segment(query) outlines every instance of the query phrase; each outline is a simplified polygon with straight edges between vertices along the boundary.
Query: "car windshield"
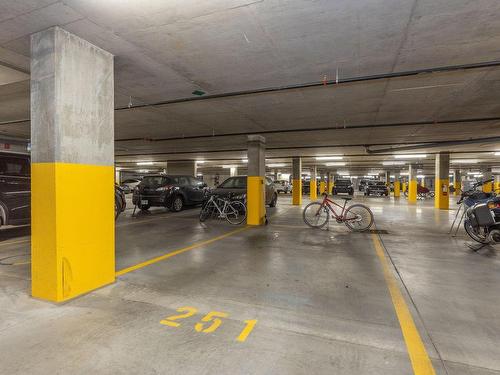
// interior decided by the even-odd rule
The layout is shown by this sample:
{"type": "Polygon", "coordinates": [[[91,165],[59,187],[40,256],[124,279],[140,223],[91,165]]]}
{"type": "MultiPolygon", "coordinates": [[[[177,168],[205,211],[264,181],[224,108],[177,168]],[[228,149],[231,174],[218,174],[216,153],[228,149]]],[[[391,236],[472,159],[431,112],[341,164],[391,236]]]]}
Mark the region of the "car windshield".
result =
{"type": "Polygon", "coordinates": [[[147,186],[159,186],[165,184],[171,183],[170,179],[166,177],[162,176],[147,176],[142,180],[141,184],[147,186]]]}
{"type": "Polygon", "coordinates": [[[219,185],[219,188],[236,189],[242,189],[247,187],[247,178],[245,177],[233,177],[226,179],[223,183],[219,185]]]}

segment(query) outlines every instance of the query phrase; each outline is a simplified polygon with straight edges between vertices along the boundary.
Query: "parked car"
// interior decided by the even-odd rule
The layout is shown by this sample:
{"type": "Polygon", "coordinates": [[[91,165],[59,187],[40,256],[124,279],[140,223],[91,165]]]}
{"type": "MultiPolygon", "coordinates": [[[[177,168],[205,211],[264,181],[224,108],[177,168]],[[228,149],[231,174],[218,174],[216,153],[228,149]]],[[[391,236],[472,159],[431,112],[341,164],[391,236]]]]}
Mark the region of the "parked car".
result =
{"type": "Polygon", "coordinates": [[[376,195],[383,195],[388,196],[389,194],[389,189],[384,181],[369,181],[367,185],[365,187],[364,194],[365,196],[376,195]]]}
{"type": "MultiPolygon", "coordinates": [[[[240,200],[246,205],[247,181],[247,176],[236,176],[234,177],[229,177],[213,190],[210,194],[215,194],[221,196],[225,196],[232,195],[232,198],[236,200],[240,200]]],[[[271,207],[275,207],[277,203],[278,198],[278,194],[275,187],[273,182],[270,178],[266,177],[264,181],[265,181],[265,203],[271,207]]]]}
{"type": "Polygon", "coordinates": [[[350,195],[354,195],[354,190],[353,185],[350,179],[336,179],[335,182],[333,189],[333,195],[336,195],[342,193],[346,193],[350,195]]]}
{"type": "Polygon", "coordinates": [[[120,214],[120,213],[124,211],[126,207],[126,203],[125,194],[122,188],[116,184],[115,185],[115,220],[117,219],[120,214]]]}
{"type": "Polygon", "coordinates": [[[125,180],[120,184],[120,188],[123,190],[125,194],[128,194],[132,192],[133,190],[141,181],[140,179],[128,179],[126,180],[125,180]]]}
{"type": "Polygon", "coordinates": [[[142,210],[147,210],[151,207],[165,207],[175,212],[181,211],[186,206],[201,204],[205,198],[207,185],[202,181],[192,176],[184,175],[150,175],[144,177],[142,181],[133,189],[132,203],[142,210]]]}
{"type": "Polygon", "coordinates": [[[18,225],[29,224],[31,217],[31,201],[30,156],[27,154],[20,154],[4,152],[0,152],[0,215],[1,225],[18,225]]]}
{"type": "Polygon", "coordinates": [[[274,186],[278,194],[279,193],[290,193],[291,189],[291,185],[290,185],[289,181],[285,180],[276,180],[278,181],[274,181],[274,186]]]}

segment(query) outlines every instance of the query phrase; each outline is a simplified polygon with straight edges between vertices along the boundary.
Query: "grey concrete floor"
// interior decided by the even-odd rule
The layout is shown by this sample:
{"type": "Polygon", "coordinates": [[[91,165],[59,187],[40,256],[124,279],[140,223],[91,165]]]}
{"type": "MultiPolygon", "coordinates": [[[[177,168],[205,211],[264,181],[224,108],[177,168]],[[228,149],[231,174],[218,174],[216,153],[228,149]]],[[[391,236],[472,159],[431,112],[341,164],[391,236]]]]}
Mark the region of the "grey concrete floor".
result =
{"type": "MultiPolygon", "coordinates": [[[[289,196],[281,196],[278,208],[268,209],[270,226],[248,229],[118,277],[116,283],[59,306],[29,298],[29,227],[7,228],[0,231],[0,258],[14,265],[0,265],[0,374],[363,374],[412,374],[413,370],[378,257],[370,234],[351,233],[345,226],[331,225],[329,230],[314,230],[303,225],[300,208],[291,205],[289,196]],[[212,333],[197,332],[194,325],[211,310],[226,313],[221,325],[212,333]],[[178,328],[164,325],[159,322],[185,306],[196,308],[196,315],[180,320],[178,328]],[[243,343],[236,340],[245,326],[245,321],[255,319],[258,323],[243,343]]],[[[372,206],[379,229],[388,230],[381,238],[395,267],[393,271],[438,374],[473,375],[500,374],[500,262],[496,250],[486,249],[476,253],[467,248],[465,236],[451,238],[446,234],[455,211],[436,211],[429,200],[409,207],[404,200],[356,197],[372,206]]],[[[116,238],[117,271],[155,257],[235,230],[228,224],[211,220],[201,225],[197,218],[199,210],[195,208],[176,214],[157,209],[133,219],[129,208],[117,221],[116,238]]]]}

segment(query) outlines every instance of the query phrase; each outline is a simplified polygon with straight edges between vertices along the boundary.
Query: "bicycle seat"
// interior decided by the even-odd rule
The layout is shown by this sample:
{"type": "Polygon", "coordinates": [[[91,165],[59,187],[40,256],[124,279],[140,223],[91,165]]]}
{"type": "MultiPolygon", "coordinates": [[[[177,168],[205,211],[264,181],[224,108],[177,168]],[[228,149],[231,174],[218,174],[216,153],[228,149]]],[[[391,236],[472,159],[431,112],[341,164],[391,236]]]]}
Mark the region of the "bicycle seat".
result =
{"type": "Polygon", "coordinates": [[[341,199],[348,201],[353,199],[353,197],[341,197],[341,199]]]}

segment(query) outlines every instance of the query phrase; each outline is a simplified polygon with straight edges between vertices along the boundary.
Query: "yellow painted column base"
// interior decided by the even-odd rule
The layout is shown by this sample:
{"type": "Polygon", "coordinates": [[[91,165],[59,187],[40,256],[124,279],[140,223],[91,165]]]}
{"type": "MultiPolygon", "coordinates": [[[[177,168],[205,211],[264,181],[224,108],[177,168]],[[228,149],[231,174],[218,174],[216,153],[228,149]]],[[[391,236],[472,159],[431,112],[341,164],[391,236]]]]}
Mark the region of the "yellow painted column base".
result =
{"type": "Polygon", "coordinates": [[[492,192],[493,190],[493,184],[492,182],[488,182],[484,184],[483,183],[483,188],[482,186],[483,192],[488,193],[492,192]]]}
{"type": "Polygon", "coordinates": [[[411,204],[416,204],[417,200],[417,180],[410,180],[408,186],[408,203],[411,204]]]}
{"type": "Polygon", "coordinates": [[[402,185],[402,189],[403,193],[407,191],[407,183],[403,182],[402,185]]]}
{"type": "Polygon", "coordinates": [[[395,198],[399,198],[400,196],[400,183],[399,181],[395,181],[394,184],[394,196],[395,198]]]}
{"type": "Polygon", "coordinates": [[[461,195],[461,189],[462,187],[460,182],[456,182],[454,186],[455,188],[455,190],[454,195],[458,196],[461,195]]]}
{"type": "Polygon", "coordinates": [[[450,209],[449,208],[449,179],[436,179],[435,186],[435,208],[446,210],[450,209]]]}
{"type": "Polygon", "coordinates": [[[314,182],[311,178],[310,185],[310,200],[312,201],[317,199],[317,185],[315,180],[314,182]]]}
{"type": "Polygon", "coordinates": [[[323,181],[321,181],[320,184],[320,194],[323,194],[326,190],[326,183],[323,181]]]}
{"type": "Polygon", "coordinates": [[[264,181],[263,177],[259,176],[247,176],[247,224],[257,226],[264,225],[266,212],[265,207],[265,196],[264,181]]]}
{"type": "Polygon", "coordinates": [[[328,194],[332,194],[333,187],[333,183],[332,182],[328,182],[327,187],[327,192],[328,194]]]}
{"type": "Polygon", "coordinates": [[[66,301],[115,281],[115,237],[114,206],[114,167],[64,163],[33,163],[31,181],[31,228],[32,232],[31,247],[32,296],[38,298],[55,302],[66,301]]]}
{"type": "Polygon", "coordinates": [[[300,179],[293,179],[292,182],[292,204],[295,205],[301,205],[302,203],[302,183],[300,179]]]}

